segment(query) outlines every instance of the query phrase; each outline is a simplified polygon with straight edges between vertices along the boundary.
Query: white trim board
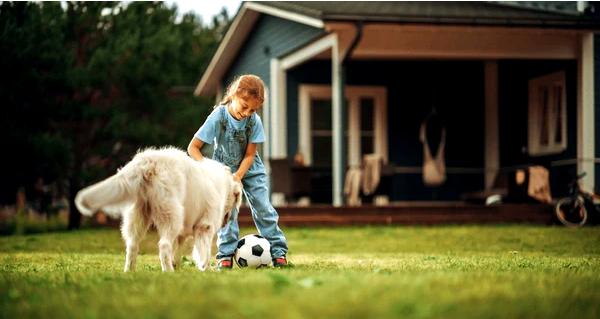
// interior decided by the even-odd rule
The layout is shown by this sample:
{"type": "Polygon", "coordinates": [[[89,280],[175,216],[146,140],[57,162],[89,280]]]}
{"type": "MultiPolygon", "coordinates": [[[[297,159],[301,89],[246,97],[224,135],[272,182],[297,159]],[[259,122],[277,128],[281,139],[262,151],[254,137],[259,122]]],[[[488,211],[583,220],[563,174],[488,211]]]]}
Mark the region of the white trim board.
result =
{"type": "Polygon", "coordinates": [[[281,59],[271,59],[270,66],[271,92],[271,98],[272,104],[270,126],[274,128],[272,132],[271,154],[272,158],[284,158],[288,156],[287,151],[287,143],[286,139],[287,133],[287,123],[286,82],[287,84],[286,73],[287,70],[301,64],[324,51],[334,48],[337,40],[336,34],[330,34],[317,40],[287,56],[281,59]]]}
{"type": "Polygon", "coordinates": [[[337,38],[336,34],[329,34],[290,54],[281,59],[281,67],[286,70],[287,70],[299,65],[324,51],[331,49],[335,44],[337,42],[337,38]]]}
{"type": "Polygon", "coordinates": [[[332,83],[331,87],[332,91],[332,127],[333,131],[332,160],[333,172],[332,177],[333,181],[332,185],[333,193],[333,205],[337,207],[341,206],[343,203],[342,191],[343,180],[342,153],[343,136],[342,115],[342,99],[344,94],[342,85],[341,60],[339,49],[338,36],[335,34],[335,40],[332,47],[332,57],[331,61],[332,69],[332,83]]]}
{"type": "Polygon", "coordinates": [[[577,117],[577,156],[578,160],[577,167],[578,172],[587,172],[586,176],[582,179],[582,186],[586,189],[593,190],[595,185],[595,167],[594,163],[595,155],[595,125],[594,102],[594,34],[590,32],[581,36],[581,55],[578,62],[578,94],[577,117]]]}
{"type": "Polygon", "coordinates": [[[322,20],[304,15],[287,11],[280,9],[261,4],[256,2],[245,2],[246,7],[255,11],[288,20],[307,25],[318,28],[324,28],[324,23],[322,20]]]}
{"type": "Polygon", "coordinates": [[[268,122],[271,129],[270,152],[271,158],[283,158],[287,157],[286,146],[287,121],[284,117],[282,121],[282,115],[285,114],[286,104],[285,98],[286,90],[285,91],[286,83],[285,71],[281,69],[281,62],[277,59],[271,59],[270,64],[270,79],[271,93],[270,97],[271,101],[271,107],[269,112],[270,116],[268,122]]]}

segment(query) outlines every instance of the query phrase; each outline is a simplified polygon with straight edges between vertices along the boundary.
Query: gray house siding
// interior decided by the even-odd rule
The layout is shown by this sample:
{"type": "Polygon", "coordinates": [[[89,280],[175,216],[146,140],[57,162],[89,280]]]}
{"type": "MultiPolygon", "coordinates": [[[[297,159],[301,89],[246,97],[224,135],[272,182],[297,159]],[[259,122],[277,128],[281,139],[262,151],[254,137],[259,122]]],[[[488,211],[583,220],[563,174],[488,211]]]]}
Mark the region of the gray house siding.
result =
{"type": "Polygon", "coordinates": [[[323,30],[287,20],[262,14],[252,29],[251,34],[243,45],[233,63],[227,72],[223,79],[223,87],[226,88],[236,75],[251,73],[260,76],[268,87],[270,87],[270,59],[283,56],[303,46],[323,34],[323,30]]]}

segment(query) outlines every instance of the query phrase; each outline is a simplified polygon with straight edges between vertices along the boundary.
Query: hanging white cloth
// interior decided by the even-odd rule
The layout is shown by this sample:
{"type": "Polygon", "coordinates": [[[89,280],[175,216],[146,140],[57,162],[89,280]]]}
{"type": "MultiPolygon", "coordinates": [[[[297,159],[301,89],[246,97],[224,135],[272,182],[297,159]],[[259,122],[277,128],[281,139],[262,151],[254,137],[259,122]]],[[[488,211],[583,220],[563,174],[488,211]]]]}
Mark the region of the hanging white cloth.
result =
{"type": "Polygon", "coordinates": [[[421,124],[420,135],[420,140],[423,145],[424,158],[423,165],[423,181],[425,185],[434,187],[442,185],[446,180],[446,169],[444,156],[445,154],[445,141],[446,133],[445,128],[441,128],[441,140],[435,156],[432,156],[427,140],[426,131],[427,119],[421,124]]]}
{"type": "Polygon", "coordinates": [[[362,190],[365,195],[370,195],[374,193],[380,183],[383,158],[380,154],[374,153],[370,154],[365,154],[363,157],[363,163],[362,186],[362,190]]]}
{"type": "Polygon", "coordinates": [[[350,206],[360,206],[361,202],[359,194],[360,190],[361,178],[362,173],[360,168],[356,167],[350,167],[346,173],[344,189],[344,193],[346,196],[347,204],[350,206]]]}

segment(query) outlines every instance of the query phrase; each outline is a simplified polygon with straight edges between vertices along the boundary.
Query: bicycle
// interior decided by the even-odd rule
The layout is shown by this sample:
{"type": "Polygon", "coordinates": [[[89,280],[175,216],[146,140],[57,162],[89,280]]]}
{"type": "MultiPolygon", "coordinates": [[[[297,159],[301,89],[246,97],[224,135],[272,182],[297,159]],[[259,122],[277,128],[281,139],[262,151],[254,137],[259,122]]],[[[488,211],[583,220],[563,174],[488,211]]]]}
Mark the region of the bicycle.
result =
{"type": "Polygon", "coordinates": [[[564,225],[570,227],[580,227],[591,221],[592,217],[588,212],[593,212],[599,216],[600,212],[599,204],[594,203],[594,200],[600,200],[600,195],[594,193],[594,192],[583,190],[579,184],[579,180],[586,175],[585,171],[576,177],[569,185],[569,196],[561,199],[555,204],[555,214],[559,221],[564,225]]]}

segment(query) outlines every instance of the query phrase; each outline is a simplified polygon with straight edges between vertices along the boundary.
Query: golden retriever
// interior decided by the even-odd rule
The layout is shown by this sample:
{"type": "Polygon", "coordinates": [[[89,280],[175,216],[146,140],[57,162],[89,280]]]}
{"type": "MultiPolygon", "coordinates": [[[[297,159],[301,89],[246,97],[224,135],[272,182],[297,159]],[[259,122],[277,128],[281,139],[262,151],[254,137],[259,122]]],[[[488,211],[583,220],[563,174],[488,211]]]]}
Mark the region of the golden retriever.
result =
{"type": "Polygon", "coordinates": [[[75,200],[76,206],[83,215],[90,216],[100,209],[110,216],[123,218],[121,230],[126,246],[125,272],[135,270],[136,258],[140,243],[151,224],[155,225],[159,235],[159,257],[163,271],[173,271],[175,262],[180,262],[178,248],[187,238],[192,237],[194,241],[192,255],[197,267],[202,271],[207,270],[211,252],[211,244],[216,233],[227,221],[233,208],[241,205],[242,184],[235,181],[229,168],[211,159],[196,161],[191,158],[183,151],[173,147],[158,149],[147,149],[136,154],[133,159],[114,175],[104,180],[79,191],[75,200]]]}

